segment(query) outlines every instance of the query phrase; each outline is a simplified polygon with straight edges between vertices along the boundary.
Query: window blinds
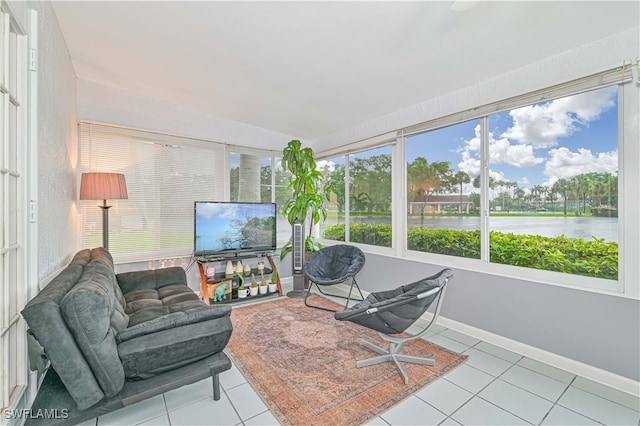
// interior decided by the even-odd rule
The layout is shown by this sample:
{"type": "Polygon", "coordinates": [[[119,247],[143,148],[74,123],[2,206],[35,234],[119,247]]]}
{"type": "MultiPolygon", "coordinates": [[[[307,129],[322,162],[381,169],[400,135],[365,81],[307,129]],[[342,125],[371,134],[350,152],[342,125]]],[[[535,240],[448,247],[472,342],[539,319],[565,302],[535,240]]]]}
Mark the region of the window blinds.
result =
{"type": "MultiPolygon", "coordinates": [[[[225,148],[224,144],[84,122],[80,126],[80,172],[103,172],[124,173],[127,182],[128,200],[107,200],[107,204],[113,206],[109,211],[109,231],[110,251],[117,263],[188,256],[193,250],[193,211],[194,201],[215,201],[224,199],[224,189],[227,184],[225,169],[225,148]]],[[[102,245],[102,210],[96,206],[101,202],[84,200],[79,202],[81,246],[91,248],[102,245]]]]}

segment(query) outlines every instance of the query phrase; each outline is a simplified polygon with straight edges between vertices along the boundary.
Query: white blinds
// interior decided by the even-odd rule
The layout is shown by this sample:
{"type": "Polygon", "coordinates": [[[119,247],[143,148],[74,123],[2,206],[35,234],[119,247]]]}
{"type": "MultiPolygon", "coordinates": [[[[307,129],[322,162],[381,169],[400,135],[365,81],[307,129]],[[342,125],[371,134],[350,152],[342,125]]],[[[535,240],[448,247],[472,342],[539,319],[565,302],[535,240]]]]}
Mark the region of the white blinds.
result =
{"type": "MultiPolygon", "coordinates": [[[[194,201],[215,201],[224,199],[224,187],[228,184],[225,171],[225,146],[222,144],[91,123],[80,123],[80,172],[102,172],[123,173],[127,180],[128,200],[107,200],[107,204],[113,206],[109,211],[109,249],[117,263],[185,256],[193,251],[193,211],[194,201]]],[[[79,200],[81,246],[90,248],[102,245],[102,210],[97,207],[101,201],[79,200]]]]}

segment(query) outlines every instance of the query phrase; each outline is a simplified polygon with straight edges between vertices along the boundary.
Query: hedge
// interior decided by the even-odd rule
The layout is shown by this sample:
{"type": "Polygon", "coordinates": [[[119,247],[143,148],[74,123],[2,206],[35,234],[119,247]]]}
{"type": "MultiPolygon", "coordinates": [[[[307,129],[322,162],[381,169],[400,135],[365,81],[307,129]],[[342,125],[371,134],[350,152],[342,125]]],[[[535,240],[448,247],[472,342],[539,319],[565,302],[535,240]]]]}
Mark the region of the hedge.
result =
{"type": "MultiPolygon", "coordinates": [[[[569,238],[565,236],[549,237],[536,235],[490,232],[490,261],[496,263],[616,280],[618,276],[618,243],[595,238],[589,241],[577,238],[569,238]]],[[[480,231],[451,230],[414,226],[409,226],[408,231],[408,248],[411,250],[480,259],[480,231]]],[[[350,227],[350,240],[353,242],[391,247],[391,225],[353,224],[350,227]]],[[[345,241],[345,224],[330,225],[323,234],[324,238],[339,241],[345,241]]]]}

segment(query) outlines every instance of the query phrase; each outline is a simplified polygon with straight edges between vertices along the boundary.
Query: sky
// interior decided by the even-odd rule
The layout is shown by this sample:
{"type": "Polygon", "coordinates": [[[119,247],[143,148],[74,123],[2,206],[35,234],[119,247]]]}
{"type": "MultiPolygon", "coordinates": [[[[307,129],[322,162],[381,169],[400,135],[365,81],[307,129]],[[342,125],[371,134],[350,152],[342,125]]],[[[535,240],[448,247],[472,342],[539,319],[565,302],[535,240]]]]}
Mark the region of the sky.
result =
{"type": "Polygon", "coordinates": [[[196,250],[215,249],[222,249],[224,248],[218,239],[228,236],[229,231],[232,235],[236,229],[230,226],[232,219],[238,219],[245,220],[252,217],[262,218],[271,217],[275,215],[273,204],[209,202],[211,203],[198,203],[196,208],[195,217],[195,226],[197,235],[196,250]]]}
{"type": "MultiPolygon", "coordinates": [[[[560,178],[570,178],[582,173],[597,172],[617,173],[618,167],[617,140],[618,136],[617,87],[613,86],[495,114],[489,116],[490,139],[489,143],[490,169],[491,176],[497,180],[517,182],[519,187],[524,189],[539,185],[550,186],[560,178]]],[[[480,119],[451,126],[407,138],[407,159],[409,163],[419,156],[425,157],[430,163],[434,161],[449,161],[452,169],[464,171],[473,178],[480,173],[480,119]]],[[[467,188],[462,192],[469,192],[472,188],[467,188]]]]}

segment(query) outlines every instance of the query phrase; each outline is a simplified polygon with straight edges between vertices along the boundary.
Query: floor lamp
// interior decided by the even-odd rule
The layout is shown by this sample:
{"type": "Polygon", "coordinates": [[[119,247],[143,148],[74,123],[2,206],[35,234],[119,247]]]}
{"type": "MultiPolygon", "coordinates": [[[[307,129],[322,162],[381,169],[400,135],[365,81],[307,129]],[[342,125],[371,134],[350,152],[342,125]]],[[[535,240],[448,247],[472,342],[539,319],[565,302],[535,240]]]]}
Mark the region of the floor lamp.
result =
{"type": "Polygon", "coordinates": [[[109,248],[108,225],[108,210],[111,206],[107,204],[107,199],[128,199],[125,177],[123,174],[111,173],[83,173],[81,177],[80,200],[103,200],[103,205],[99,206],[103,212],[103,247],[108,250],[109,248]]]}

